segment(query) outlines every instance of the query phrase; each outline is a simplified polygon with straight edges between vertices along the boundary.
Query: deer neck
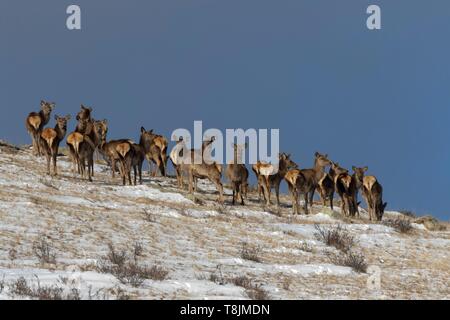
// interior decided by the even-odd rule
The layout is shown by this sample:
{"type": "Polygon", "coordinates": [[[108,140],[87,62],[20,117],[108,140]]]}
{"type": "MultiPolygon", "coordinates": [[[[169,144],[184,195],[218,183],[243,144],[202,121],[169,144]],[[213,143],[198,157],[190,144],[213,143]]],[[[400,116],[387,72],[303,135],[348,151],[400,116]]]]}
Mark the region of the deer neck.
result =
{"type": "Polygon", "coordinates": [[[316,161],[315,162],[314,169],[316,177],[319,179],[322,178],[322,177],[325,172],[324,170],[325,166],[321,165],[316,161]]]}
{"type": "Polygon", "coordinates": [[[51,113],[47,114],[43,112],[45,111],[41,110],[39,112],[40,117],[43,119],[43,124],[41,125],[45,125],[49,122],[50,118],[50,114],[51,113]]]}
{"type": "Polygon", "coordinates": [[[56,131],[57,135],[57,137],[58,141],[59,141],[63,140],[66,133],[66,129],[64,129],[60,128],[57,124],[54,129],[56,131]]]}
{"type": "Polygon", "coordinates": [[[279,161],[279,163],[278,174],[283,177],[284,177],[287,172],[287,166],[285,161],[283,160],[279,161]]]}

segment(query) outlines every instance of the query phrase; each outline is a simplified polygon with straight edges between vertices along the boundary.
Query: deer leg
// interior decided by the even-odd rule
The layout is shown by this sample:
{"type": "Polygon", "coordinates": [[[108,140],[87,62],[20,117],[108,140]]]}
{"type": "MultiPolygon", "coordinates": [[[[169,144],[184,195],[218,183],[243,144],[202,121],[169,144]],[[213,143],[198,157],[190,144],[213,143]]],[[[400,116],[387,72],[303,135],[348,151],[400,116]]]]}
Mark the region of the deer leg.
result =
{"type": "Polygon", "coordinates": [[[219,192],[219,196],[218,201],[219,203],[223,204],[223,187],[220,181],[220,178],[216,180],[214,180],[214,183],[216,187],[219,192]]]}
{"type": "Polygon", "coordinates": [[[244,187],[243,183],[242,186],[239,182],[238,189],[239,187],[239,192],[241,200],[241,205],[245,205],[244,198],[243,193],[244,195],[244,187]]]}
{"type": "Polygon", "coordinates": [[[50,175],[51,175],[50,170],[51,155],[47,154],[46,153],[47,165],[47,174],[50,175]]]}
{"type": "Polygon", "coordinates": [[[137,166],[133,166],[134,178],[134,185],[137,185],[137,166]]]}
{"type": "Polygon", "coordinates": [[[277,201],[277,208],[279,208],[280,204],[279,194],[280,184],[281,181],[277,182],[275,185],[275,189],[277,201]]]}
{"type": "Polygon", "coordinates": [[[333,190],[330,194],[330,207],[332,211],[334,211],[333,206],[333,202],[334,194],[333,190]]]}
{"type": "Polygon", "coordinates": [[[57,163],[56,165],[57,159],[57,155],[58,151],[57,149],[53,152],[52,156],[53,164],[53,170],[54,176],[57,176],[57,163]]]}
{"type": "Polygon", "coordinates": [[[308,209],[308,205],[309,193],[306,191],[304,194],[304,214],[307,215],[309,214],[308,209]]]}

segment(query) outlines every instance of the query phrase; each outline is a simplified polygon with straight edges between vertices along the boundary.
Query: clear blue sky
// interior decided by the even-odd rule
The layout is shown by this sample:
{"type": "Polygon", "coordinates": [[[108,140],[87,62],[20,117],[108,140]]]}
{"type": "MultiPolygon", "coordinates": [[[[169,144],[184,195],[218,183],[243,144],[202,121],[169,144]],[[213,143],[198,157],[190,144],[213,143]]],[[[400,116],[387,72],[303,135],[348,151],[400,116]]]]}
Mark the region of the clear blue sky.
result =
{"type": "Polygon", "coordinates": [[[192,128],[193,120],[203,120],[205,127],[228,128],[280,128],[281,148],[292,154],[301,167],[311,167],[315,150],[326,153],[346,167],[368,165],[370,173],[376,175],[384,186],[389,209],[411,209],[420,214],[431,213],[445,220],[449,220],[450,165],[449,130],[450,108],[450,0],[411,1],[319,0],[119,0],[41,0],[37,1],[1,0],[0,5],[0,95],[1,99],[0,138],[16,143],[31,143],[23,124],[26,114],[39,108],[40,99],[56,101],[58,114],[75,113],[81,103],[94,107],[94,117],[109,119],[111,138],[126,137],[137,138],[141,124],[167,135],[179,127],[192,128]],[[66,30],[66,9],[69,4],[79,4],[82,10],[82,31],[66,30]],[[365,25],[368,4],[378,4],[382,10],[382,31],[369,31],[365,25]]]}

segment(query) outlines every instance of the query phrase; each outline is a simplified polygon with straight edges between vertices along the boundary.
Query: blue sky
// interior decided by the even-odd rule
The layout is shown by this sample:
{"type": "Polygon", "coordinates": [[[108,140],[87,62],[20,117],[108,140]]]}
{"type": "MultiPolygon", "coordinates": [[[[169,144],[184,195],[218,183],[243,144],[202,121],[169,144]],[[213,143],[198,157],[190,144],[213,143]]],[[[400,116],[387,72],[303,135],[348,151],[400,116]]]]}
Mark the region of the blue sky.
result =
{"type": "Polygon", "coordinates": [[[128,137],[137,139],[141,125],[167,135],[177,128],[192,128],[194,120],[203,120],[204,128],[280,128],[281,150],[291,153],[302,168],[311,167],[315,150],[322,152],[345,167],[369,165],[369,174],[375,174],[384,186],[386,200],[390,209],[409,209],[421,214],[430,213],[448,221],[450,214],[449,205],[445,203],[450,191],[450,150],[449,146],[450,92],[450,2],[445,0],[416,1],[312,0],[173,0],[143,1],[105,0],[41,1],[1,0],[0,5],[0,95],[1,99],[0,138],[16,143],[31,143],[23,124],[26,114],[39,108],[41,98],[57,102],[57,114],[76,113],[81,103],[94,107],[95,118],[108,118],[110,126],[110,138],[128,137]],[[82,8],[82,31],[66,30],[66,7],[76,3],[82,8]],[[366,9],[369,4],[378,4],[382,11],[382,31],[369,31],[366,27],[366,9]]]}

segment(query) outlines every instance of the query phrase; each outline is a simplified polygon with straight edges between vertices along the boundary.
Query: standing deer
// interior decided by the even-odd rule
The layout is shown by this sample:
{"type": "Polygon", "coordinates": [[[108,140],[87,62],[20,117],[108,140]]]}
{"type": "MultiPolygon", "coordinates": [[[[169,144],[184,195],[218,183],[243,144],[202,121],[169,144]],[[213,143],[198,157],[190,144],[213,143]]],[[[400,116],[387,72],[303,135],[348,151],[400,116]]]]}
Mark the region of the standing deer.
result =
{"type": "MultiPolygon", "coordinates": [[[[92,108],[90,107],[86,107],[81,103],[81,110],[77,114],[76,119],[78,122],[74,132],[70,133],[67,137],[67,144],[69,148],[70,157],[72,161],[73,165],[73,174],[75,175],[76,170],[78,169],[78,173],[81,174],[81,171],[79,155],[79,146],[83,143],[85,135],[89,135],[92,134],[94,120],[91,118],[92,108]]],[[[93,176],[93,169],[92,174],[93,176]]]]}
{"type": "MultiPolygon", "coordinates": [[[[368,169],[368,167],[367,166],[359,168],[354,166],[352,166],[353,174],[354,175],[352,175],[355,180],[356,186],[356,191],[355,198],[358,203],[358,193],[361,189],[361,193],[362,191],[363,181],[365,173],[368,169]]],[[[360,215],[359,210],[359,206],[357,206],[357,212],[358,216],[360,215]]]]}
{"type": "Polygon", "coordinates": [[[280,204],[279,196],[279,192],[280,184],[288,170],[295,168],[297,168],[297,164],[290,159],[290,154],[280,153],[279,156],[278,170],[275,174],[273,165],[265,163],[259,161],[252,166],[252,171],[253,170],[257,178],[258,184],[258,192],[260,200],[261,198],[261,192],[263,195],[267,205],[271,204],[270,198],[271,194],[271,189],[275,188],[276,195],[277,199],[277,208],[280,204]]]}
{"type": "Polygon", "coordinates": [[[300,194],[304,194],[304,213],[309,214],[308,206],[312,207],[313,203],[314,192],[319,187],[319,182],[322,178],[324,174],[324,168],[332,163],[328,158],[328,155],[323,155],[316,151],[315,155],[314,168],[310,169],[294,169],[287,172],[285,176],[292,198],[294,214],[298,214],[298,199],[300,194]]]}
{"type": "Polygon", "coordinates": [[[349,174],[348,170],[341,167],[336,163],[332,163],[330,170],[330,174],[334,179],[335,184],[335,188],[341,199],[341,210],[343,214],[347,216],[354,217],[358,211],[358,205],[356,199],[356,181],[354,177],[349,174]]]}
{"type": "MultiPolygon", "coordinates": [[[[154,134],[152,130],[146,131],[144,127],[141,127],[141,134],[139,144],[143,149],[145,153],[145,155],[150,167],[152,162],[158,167],[160,171],[162,176],[166,175],[165,169],[166,165],[165,163],[167,160],[166,152],[167,148],[167,141],[164,137],[154,134]]],[[[150,173],[151,177],[152,175],[151,171],[150,173]]]]}
{"type": "Polygon", "coordinates": [[[311,179],[307,179],[306,177],[300,169],[291,169],[286,173],[284,178],[288,185],[289,191],[291,195],[292,201],[293,214],[299,214],[299,198],[300,194],[304,194],[304,214],[309,214],[308,209],[309,195],[310,191],[314,188],[314,183],[311,179]]]}
{"type": "Polygon", "coordinates": [[[50,115],[55,106],[55,103],[51,103],[41,100],[40,106],[41,110],[38,112],[32,112],[27,116],[26,121],[26,127],[32,139],[33,153],[35,155],[42,156],[41,147],[41,134],[44,127],[50,120],[50,115]]]}
{"type": "Polygon", "coordinates": [[[47,174],[50,175],[50,163],[53,159],[53,172],[56,177],[57,173],[57,167],[56,165],[59,146],[60,142],[63,140],[67,130],[67,121],[70,120],[71,116],[61,117],[55,115],[56,125],[54,128],[47,128],[42,131],[41,136],[41,147],[45,154],[47,159],[47,174]]]}
{"type": "Polygon", "coordinates": [[[189,192],[192,194],[197,191],[197,179],[209,179],[215,186],[219,193],[219,197],[218,199],[219,203],[223,203],[223,186],[221,182],[221,178],[222,166],[211,160],[208,158],[211,154],[212,144],[215,140],[215,137],[212,138],[203,142],[202,146],[202,150],[198,150],[192,149],[184,153],[182,157],[176,165],[179,166],[182,173],[187,173],[189,178],[189,192]],[[200,164],[195,162],[200,159],[200,164]]]}
{"type": "Polygon", "coordinates": [[[86,163],[87,161],[88,176],[88,180],[92,182],[92,177],[94,174],[94,154],[95,150],[99,147],[106,136],[107,128],[107,120],[100,121],[96,121],[94,119],[88,132],[85,133],[81,142],[78,146],[76,153],[76,157],[78,160],[81,171],[81,174],[84,179],[86,172],[86,163]]]}
{"type": "MultiPolygon", "coordinates": [[[[233,144],[234,152],[234,158],[233,162],[228,164],[226,168],[226,175],[228,179],[232,185],[233,191],[233,197],[232,204],[235,205],[235,199],[240,197],[241,201],[241,205],[244,205],[244,197],[243,195],[246,191],[247,182],[249,173],[247,167],[242,162],[242,157],[240,153],[243,146],[238,146],[237,144],[233,144]]],[[[247,148],[247,144],[245,144],[244,148],[247,148]]]]}
{"type": "Polygon", "coordinates": [[[178,140],[175,136],[174,140],[177,140],[176,145],[171,151],[169,156],[171,160],[173,167],[175,168],[177,180],[177,184],[180,189],[184,188],[183,187],[183,181],[181,163],[180,159],[182,159],[184,153],[186,153],[186,146],[183,137],[179,137],[178,140]]]}
{"type": "Polygon", "coordinates": [[[366,202],[368,206],[369,217],[371,221],[381,221],[386,207],[387,203],[383,201],[382,197],[383,189],[381,185],[377,180],[375,176],[365,176],[363,179],[363,183],[362,192],[366,202]]]}

